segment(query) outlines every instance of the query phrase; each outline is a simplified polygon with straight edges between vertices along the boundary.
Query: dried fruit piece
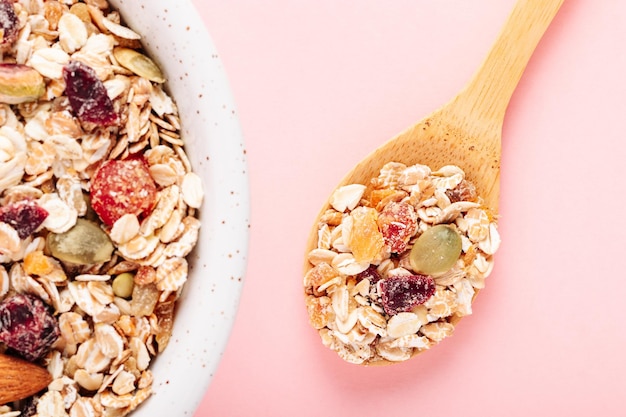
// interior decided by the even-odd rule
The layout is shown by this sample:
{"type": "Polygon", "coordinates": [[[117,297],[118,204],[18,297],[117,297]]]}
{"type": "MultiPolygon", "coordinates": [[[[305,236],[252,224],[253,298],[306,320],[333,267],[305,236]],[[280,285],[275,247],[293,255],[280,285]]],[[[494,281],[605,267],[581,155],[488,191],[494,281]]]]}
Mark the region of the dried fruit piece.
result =
{"type": "Polygon", "coordinates": [[[146,161],[142,158],[131,158],[124,160],[108,160],[99,167],[91,181],[91,206],[105,224],[111,226],[125,214],[133,214],[140,218],[150,213],[155,204],[157,192],[156,185],[149,172],[146,161]]]}
{"type": "Polygon", "coordinates": [[[379,228],[385,240],[385,244],[389,246],[392,253],[400,253],[405,250],[410,239],[417,229],[417,216],[412,205],[405,202],[390,202],[384,208],[379,215],[377,220],[379,228]]]}
{"type": "Polygon", "coordinates": [[[155,307],[154,312],[157,318],[157,332],[155,337],[158,347],[158,352],[162,352],[166,347],[169,342],[172,333],[174,318],[174,310],[176,302],[175,297],[170,297],[164,302],[160,303],[155,307]]]}
{"type": "Polygon", "coordinates": [[[376,209],[365,207],[358,207],[351,212],[351,217],[353,221],[349,239],[347,243],[353,254],[356,262],[370,262],[377,256],[384,245],[384,241],[383,236],[378,228],[377,221],[377,213],[376,209]]]}
{"type": "Polygon", "coordinates": [[[13,1],[7,0],[0,0],[0,52],[10,48],[12,44],[16,41],[19,33],[18,20],[13,4],[13,1]]]}
{"type": "Polygon", "coordinates": [[[34,233],[41,225],[48,216],[48,212],[34,202],[29,200],[24,200],[0,208],[0,221],[8,224],[16,230],[20,238],[24,239],[34,233]]]}
{"type": "Polygon", "coordinates": [[[39,72],[28,66],[20,64],[8,63],[0,63],[0,103],[13,104],[17,104],[35,101],[45,93],[45,83],[43,78],[39,72]]]}
{"type": "Polygon", "coordinates": [[[0,342],[4,343],[11,349],[21,356],[30,361],[37,361],[46,355],[60,334],[58,323],[42,300],[29,294],[16,294],[4,300],[0,305],[0,342]]]}
{"type": "Polygon", "coordinates": [[[460,201],[477,201],[477,192],[474,184],[469,181],[464,179],[454,188],[446,191],[446,194],[452,203],[460,201]]]}
{"type": "Polygon", "coordinates": [[[29,275],[33,275],[42,276],[51,273],[55,268],[55,264],[53,263],[53,259],[47,256],[41,250],[36,250],[25,255],[23,264],[24,272],[29,275]]]}
{"type": "Polygon", "coordinates": [[[360,273],[355,276],[357,282],[359,282],[364,279],[368,279],[372,285],[378,282],[381,278],[380,274],[379,274],[376,266],[374,265],[370,265],[366,270],[360,273]]]}
{"type": "Polygon", "coordinates": [[[425,302],[435,293],[435,282],[430,276],[422,275],[409,275],[405,276],[393,276],[381,281],[380,286],[382,292],[381,296],[383,307],[386,313],[390,315],[394,315],[403,312],[410,311],[412,308],[425,302]]]}
{"type": "Polygon", "coordinates": [[[133,49],[122,47],[117,47],[112,51],[115,58],[121,66],[144,78],[157,83],[164,83],[166,80],[158,66],[149,58],[133,49]]]}
{"type": "Polygon", "coordinates": [[[450,226],[442,224],[431,227],[418,237],[411,250],[410,257],[411,266],[415,272],[431,275],[435,275],[443,273],[449,270],[456,262],[461,254],[462,246],[461,236],[450,226]]]}
{"type": "Polygon", "coordinates": [[[73,113],[79,120],[101,126],[109,126],[117,124],[120,119],[114,109],[113,104],[107,93],[105,86],[91,67],[78,61],[70,61],[63,69],[63,77],[66,84],[66,93],[73,113]]]}
{"type": "Polygon", "coordinates": [[[87,265],[101,263],[110,260],[114,248],[112,243],[107,235],[95,224],[87,220],[79,218],[74,226],[66,232],[58,234],[54,233],[49,233],[47,237],[47,246],[52,256],[62,261],[82,265],[87,265]]]}

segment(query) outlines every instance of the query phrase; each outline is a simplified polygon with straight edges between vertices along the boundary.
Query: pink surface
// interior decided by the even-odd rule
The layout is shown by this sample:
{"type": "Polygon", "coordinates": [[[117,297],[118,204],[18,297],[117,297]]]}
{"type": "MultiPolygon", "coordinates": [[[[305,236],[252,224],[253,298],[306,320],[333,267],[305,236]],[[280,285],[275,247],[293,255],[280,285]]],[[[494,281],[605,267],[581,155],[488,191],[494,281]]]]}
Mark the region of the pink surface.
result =
{"type": "Polygon", "coordinates": [[[453,337],[412,361],[391,367],[365,368],[345,363],[321,345],[318,335],[309,326],[303,302],[301,273],[305,241],[319,208],[341,177],[367,153],[447,101],[459,91],[479,65],[513,5],[515,0],[394,1],[194,0],[224,62],[231,83],[247,145],[252,203],[249,267],[237,320],[223,360],[195,416],[375,416],[382,415],[462,416],[625,415],[621,401],[626,385],[626,334],[623,322],[626,289],[625,256],[626,146],[624,130],[626,111],[626,3],[620,0],[567,0],[535,53],[509,107],[504,128],[500,230],[503,240],[494,271],[474,305],[474,315],[462,321],[453,337]]]}

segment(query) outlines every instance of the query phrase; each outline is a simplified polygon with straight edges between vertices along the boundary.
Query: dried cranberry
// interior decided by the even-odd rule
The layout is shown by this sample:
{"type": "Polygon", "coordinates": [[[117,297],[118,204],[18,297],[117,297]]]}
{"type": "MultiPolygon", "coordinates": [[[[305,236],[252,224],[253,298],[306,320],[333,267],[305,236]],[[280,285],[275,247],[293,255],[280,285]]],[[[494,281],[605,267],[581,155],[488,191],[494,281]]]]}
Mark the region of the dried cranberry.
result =
{"type": "Polygon", "coordinates": [[[382,293],[381,295],[384,311],[391,316],[402,312],[410,311],[414,307],[427,301],[435,292],[435,284],[432,277],[424,275],[410,275],[408,276],[393,276],[381,281],[380,285],[382,293]]]}
{"type": "Polygon", "coordinates": [[[91,204],[94,210],[105,224],[111,226],[121,217],[126,214],[134,214],[139,217],[149,214],[156,202],[156,185],[150,174],[145,159],[139,157],[122,160],[109,160],[103,163],[97,170],[91,181],[91,204]]]}
{"type": "Polygon", "coordinates": [[[99,126],[110,126],[118,123],[119,118],[114,109],[113,104],[107,93],[105,86],[91,67],[78,61],[70,61],[63,69],[63,75],[66,86],[66,92],[73,114],[81,121],[95,124],[99,126]]]}
{"type": "Polygon", "coordinates": [[[5,50],[10,48],[12,44],[16,41],[19,33],[18,18],[14,9],[13,2],[8,0],[0,0],[0,50],[5,50]]]}
{"type": "Polygon", "coordinates": [[[40,299],[34,296],[26,294],[16,294],[4,300],[0,305],[0,342],[4,343],[17,354],[30,361],[37,361],[46,355],[61,333],[57,321],[52,315],[47,305],[40,299]]]}
{"type": "Polygon", "coordinates": [[[0,221],[8,224],[16,230],[20,238],[24,239],[36,231],[48,216],[48,212],[44,209],[32,201],[24,200],[4,207],[0,207],[0,221]]]}
{"type": "Polygon", "coordinates": [[[380,274],[379,274],[376,266],[374,265],[370,265],[366,270],[360,273],[355,276],[355,277],[358,283],[359,282],[364,279],[368,279],[369,280],[371,284],[376,284],[381,278],[380,274]]]}
{"type": "Polygon", "coordinates": [[[412,205],[405,202],[389,202],[383,209],[379,215],[377,222],[384,239],[386,245],[388,245],[392,253],[402,253],[406,248],[411,236],[415,233],[417,226],[417,216],[412,205]]]}

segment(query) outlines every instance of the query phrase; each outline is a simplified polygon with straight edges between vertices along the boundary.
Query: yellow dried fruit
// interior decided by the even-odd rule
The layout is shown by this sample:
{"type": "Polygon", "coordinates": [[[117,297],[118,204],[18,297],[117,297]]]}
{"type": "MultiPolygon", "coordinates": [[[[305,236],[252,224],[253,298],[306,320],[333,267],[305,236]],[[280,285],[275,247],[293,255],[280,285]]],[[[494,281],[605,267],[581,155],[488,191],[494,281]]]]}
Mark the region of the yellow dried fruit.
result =
{"type": "Polygon", "coordinates": [[[378,255],[384,244],[384,239],[382,234],[379,230],[377,223],[377,210],[373,208],[363,207],[358,207],[350,213],[353,221],[352,227],[347,244],[350,248],[352,252],[356,262],[370,262],[378,255]]]}
{"type": "Polygon", "coordinates": [[[23,266],[24,272],[30,275],[42,276],[50,273],[54,270],[54,265],[51,258],[45,255],[44,255],[43,251],[34,251],[27,254],[24,258],[23,266]]]}

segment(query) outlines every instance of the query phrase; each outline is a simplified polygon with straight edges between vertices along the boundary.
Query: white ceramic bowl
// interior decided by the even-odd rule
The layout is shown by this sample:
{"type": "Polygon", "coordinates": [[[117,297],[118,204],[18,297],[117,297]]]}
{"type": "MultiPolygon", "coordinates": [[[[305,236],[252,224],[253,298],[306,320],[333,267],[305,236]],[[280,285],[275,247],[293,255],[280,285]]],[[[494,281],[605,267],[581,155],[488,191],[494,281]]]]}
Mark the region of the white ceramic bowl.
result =
{"type": "Polygon", "coordinates": [[[201,400],[216,369],[226,344],[237,309],[246,266],[249,229],[249,199],[247,169],[243,140],[226,76],[214,46],[196,10],[190,0],[111,0],[111,4],[120,11],[125,22],[142,36],[142,41],[149,54],[160,66],[168,79],[167,88],[178,105],[186,148],[194,170],[204,179],[205,199],[200,214],[202,226],[199,244],[190,259],[192,268],[176,313],[173,335],[167,348],[152,364],[155,394],[133,413],[132,417],[175,416],[192,416],[201,400]]]}

